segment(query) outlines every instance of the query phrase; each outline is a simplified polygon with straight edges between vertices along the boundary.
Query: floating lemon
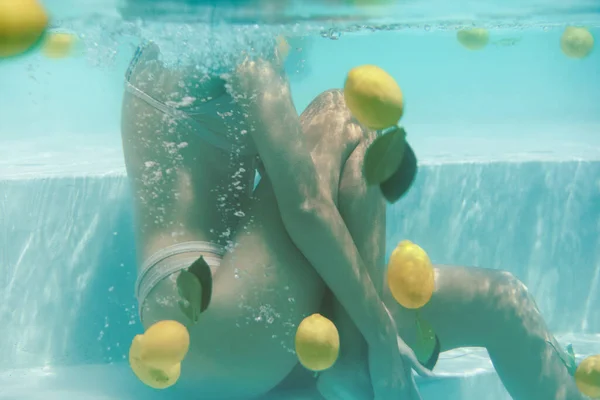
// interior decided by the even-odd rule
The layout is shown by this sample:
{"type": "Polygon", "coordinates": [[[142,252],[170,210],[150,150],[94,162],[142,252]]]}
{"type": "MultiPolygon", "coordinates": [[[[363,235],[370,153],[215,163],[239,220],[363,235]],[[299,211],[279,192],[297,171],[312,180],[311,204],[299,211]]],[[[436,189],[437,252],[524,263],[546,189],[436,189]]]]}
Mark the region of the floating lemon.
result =
{"type": "Polygon", "coordinates": [[[580,391],[585,395],[592,398],[600,398],[600,355],[594,355],[583,360],[578,367],[575,373],[575,382],[580,391]]]}
{"type": "Polygon", "coordinates": [[[282,36],[278,36],[276,40],[276,46],[280,59],[281,62],[283,63],[289,54],[290,50],[290,46],[286,39],[282,36]]]}
{"type": "Polygon", "coordinates": [[[37,0],[0,0],[0,57],[9,57],[24,53],[40,41],[48,24],[48,17],[45,11],[41,5],[37,0]]]}
{"type": "Polygon", "coordinates": [[[129,356],[130,366],[138,378],[147,385],[156,389],[163,389],[173,385],[180,377],[180,363],[185,357],[189,348],[189,334],[185,326],[175,321],[160,321],[153,325],[142,335],[136,335],[130,348],[129,356]]]}
{"type": "Polygon", "coordinates": [[[137,335],[136,337],[141,346],[140,361],[157,368],[162,368],[181,362],[184,358],[188,351],[190,338],[186,327],[177,321],[166,320],[158,322],[153,325],[142,335],[137,335]]]}
{"type": "Polygon", "coordinates": [[[180,363],[174,365],[164,370],[153,368],[141,362],[136,356],[134,346],[132,346],[129,353],[129,360],[131,368],[137,377],[145,384],[154,389],[165,389],[175,384],[180,377],[181,367],[180,363]]]}
{"type": "Polygon", "coordinates": [[[568,57],[581,59],[586,57],[592,52],[594,44],[594,39],[591,33],[586,28],[572,27],[567,27],[562,35],[560,44],[562,52],[568,57]]]}
{"type": "Polygon", "coordinates": [[[326,370],[334,365],[338,357],[340,344],[338,331],[335,325],[328,319],[319,314],[313,314],[302,321],[298,327],[295,338],[295,346],[297,355],[300,362],[305,368],[316,372],[326,370]]]}
{"type": "Polygon", "coordinates": [[[397,124],[402,116],[404,107],[403,102],[403,96],[400,88],[397,83],[389,74],[379,67],[372,65],[364,65],[352,69],[348,74],[344,88],[344,97],[347,105],[354,117],[362,124],[372,129],[378,130],[390,127],[397,124]]]}
{"type": "Polygon", "coordinates": [[[53,58],[63,58],[69,56],[73,49],[76,39],[75,35],[68,33],[49,33],[44,41],[43,46],[43,53],[46,57],[53,58]]]}
{"type": "Polygon", "coordinates": [[[457,32],[457,39],[461,45],[470,50],[481,50],[488,44],[489,40],[489,34],[487,30],[483,28],[474,28],[470,29],[464,29],[457,32]]]}
{"type": "Polygon", "coordinates": [[[393,252],[389,261],[387,275],[388,285],[393,296],[399,304],[406,308],[415,309],[422,307],[430,300],[434,290],[434,272],[430,259],[424,250],[417,245],[409,241],[402,241],[393,252]]]}

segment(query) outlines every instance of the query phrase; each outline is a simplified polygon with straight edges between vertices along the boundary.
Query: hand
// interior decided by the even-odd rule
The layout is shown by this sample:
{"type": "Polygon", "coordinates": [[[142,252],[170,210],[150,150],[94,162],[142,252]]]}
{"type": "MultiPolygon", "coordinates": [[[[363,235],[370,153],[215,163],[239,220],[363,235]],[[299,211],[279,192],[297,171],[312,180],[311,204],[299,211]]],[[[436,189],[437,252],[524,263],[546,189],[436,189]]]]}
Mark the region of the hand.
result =
{"type": "Polygon", "coordinates": [[[276,64],[262,59],[253,60],[247,59],[239,65],[236,70],[228,79],[228,89],[230,93],[238,103],[247,108],[253,108],[249,111],[263,110],[268,109],[272,106],[276,105],[283,100],[287,100],[291,98],[288,82],[280,68],[276,64]]]}
{"type": "Polygon", "coordinates": [[[385,331],[383,341],[369,346],[369,366],[374,395],[375,400],[396,400],[400,399],[415,400],[420,400],[421,398],[412,373],[412,368],[417,369],[420,374],[425,370],[418,362],[414,353],[397,334],[397,331],[393,319],[389,315],[389,324],[385,331]]]}

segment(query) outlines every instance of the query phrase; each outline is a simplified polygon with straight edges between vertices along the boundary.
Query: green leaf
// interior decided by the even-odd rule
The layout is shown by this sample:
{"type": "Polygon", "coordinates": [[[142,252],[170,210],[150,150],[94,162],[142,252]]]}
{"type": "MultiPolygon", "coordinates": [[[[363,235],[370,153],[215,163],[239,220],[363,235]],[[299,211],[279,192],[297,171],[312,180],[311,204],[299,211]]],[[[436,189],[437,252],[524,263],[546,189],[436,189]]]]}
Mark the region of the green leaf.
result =
{"type": "Polygon", "coordinates": [[[212,295],[212,273],[210,267],[201,255],[187,270],[182,270],[177,278],[177,285],[179,294],[182,299],[178,303],[181,310],[194,324],[198,322],[200,314],[209,306],[212,295]]]}
{"type": "Polygon", "coordinates": [[[572,376],[574,376],[576,372],[578,366],[576,361],[576,357],[573,348],[572,344],[568,344],[566,347],[568,357],[567,361],[566,366],[572,376]]]}
{"type": "Polygon", "coordinates": [[[194,324],[198,322],[201,311],[202,301],[202,286],[199,279],[192,273],[184,270],[182,270],[177,278],[177,284],[179,295],[184,299],[177,302],[181,310],[191,321],[194,324]]]}
{"type": "Polygon", "coordinates": [[[392,176],[384,182],[380,184],[380,187],[382,194],[387,201],[392,204],[396,202],[407,193],[415,179],[417,172],[417,159],[410,145],[406,142],[404,154],[401,164],[392,176]]]}
{"type": "Polygon", "coordinates": [[[394,127],[389,131],[378,137],[370,146],[365,154],[364,167],[364,173],[367,183],[371,185],[380,184],[390,178],[398,169],[402,162],[406,145],[406,133],[404,129],[400,127],[394,127]]]}
{"type": "Polygon", "coordinates": [[[210,303],[212,296],[212,272],[209,265],[206,262],[203,257],[199,257],[189,268],[188,271],[196,276],[202,286],[201,307],[200,311],[202,312],[207,309],[210,303]]]}
{"type": "Polygon", "coordinates": [[[417,318],[417,331],[418,333],[414,351],[419,361],[424,365],[428,362],[435,350],[436,342],[436,336],[431,326],[424,320],[418,317],[417,318]]]}
{"type": "Polygon", "coordinates": [[[551,341],[545,340],[550,345],[561,360],[565,367],[568,371],[571,376],[575,375],[578,366],[576,360],[573,348],[571,344],[567,345],[566,351],[567,355],[566,360],[561,351],[559,351],[551,341]]]}

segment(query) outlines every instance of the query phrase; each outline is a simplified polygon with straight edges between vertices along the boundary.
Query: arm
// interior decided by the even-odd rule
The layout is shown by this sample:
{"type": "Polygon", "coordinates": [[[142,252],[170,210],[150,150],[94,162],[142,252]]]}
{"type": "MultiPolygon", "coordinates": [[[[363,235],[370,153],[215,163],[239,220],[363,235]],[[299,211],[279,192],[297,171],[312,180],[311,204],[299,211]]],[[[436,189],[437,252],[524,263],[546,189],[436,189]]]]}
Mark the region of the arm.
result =
{"type": "MultiPolygon", "coordinates": [[[[353,321],[369,343],[382,342],[394,328],[349,232],[339,213],[326,183],[321,182],[304,137],[289,91],[289,87],[282,77],[273,73],[259,83],[253,82],[252,87],[258,86],[264,91],[249,101],[249,115],[257,114],[257,120],[251,133],[273,187],[285,227],[292,240],[313,266],[347,311],[353,321]]],[[[269,69],[264,69],[258,74],[269,73],[269,69]]]]}

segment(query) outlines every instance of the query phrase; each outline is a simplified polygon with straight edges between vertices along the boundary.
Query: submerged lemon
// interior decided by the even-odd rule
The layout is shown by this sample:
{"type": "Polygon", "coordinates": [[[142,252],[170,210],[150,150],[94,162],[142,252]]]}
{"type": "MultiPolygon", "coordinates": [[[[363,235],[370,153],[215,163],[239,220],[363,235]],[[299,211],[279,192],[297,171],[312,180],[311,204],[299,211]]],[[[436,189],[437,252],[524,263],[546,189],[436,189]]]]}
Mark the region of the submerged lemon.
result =
{"type": "Polygon", "coordinates": [[[17,55],[25,52],[35,45],[41,38],[48,24],[48,17],[45,11],[41,5],[37,0],[0,0],[0,57],[8,57],[17,55]]]}
{"type": "Polygon", "coordinates": [[[419,246],[409,241],[402,241],[392,253],[388,265],[387,275],[388,285],[392,295],[399,304],[408,309],[415,309],[423,307],[431,299],[434,289],[434,271],[430,260],[426,252],[419,246]]]}
{"type": "Polygon", "coordinates": [[[348,74],[344,88],[344,97],[347,105],[353,116],[362,124],[372,129],[379,130],[396,125],[402,116],[404,107],[402,92],[396,81],[384,70],[374,65],[364,65],[352,69],[348,74]]]}
{"type": "Polygon", "coordinates": [[[68,56],[72,52],[76,39],[75,35],[68,33],[49,33],[46,38],[43,45],[43,53],[46,57],[53,58],[63,58],[68,56]]]}
{"type": "Polygon", "coordinates": [[[580,391],[585,395],[592,398],[600,398],[600,355],[594,355],[583,360],[578,367],[575,373],[575,382],[580,391]]]}
{"type": "Polygon", "coordinates": [[[181,362],[187,353],[190,341],[189,334],[186,327],[177,321],[166,320],[158,322],[153,325],[142,335],[138,335],[141,346],[140,358],[143,363],[159,368],[166,367],[181,362]]]}
{"type": "Polygon", "coordinates": [[[142,335],[136,335],[130,348],[129,356],[130,366],[138,378],[147,385],[156,389],[163,389],[173,385],[178,380],[180,373],[180,364],[185,357],[189,348],[189,334],[185,326],[175,321],[160,321],[153,325],[142,335]]]}
{"type": "Polygon", "coordinates": [[[487,30],[483,28],[474,28],[470,29],[464,29],[457,32],[457,39],[461,45],[470,50],[481,50],[488,44],[489,40],[489,34],[487,30]]]}
{"type": "Polygon", "coordinates": [[[302,321],[298,327],[295,338],[295,346],[297,355],[300,362],[305,368],[316,372],[326,370],[334,365],[338,357],[340,344],[338,331],[335,325],[328,319],[319,314],[313,314],[302,321]]]}
{"type": "Polygon", "coordinates": [[[276,46],[281,62],[284,62],[288,56],[290,51],[290,46],[286,39],[282,36],[278,36],[276,40],[276,46]]]}
{"type": "Polygon", "coordinates": [[[136,343],[134,338],[134,342],[130,348],[129,357],[130,365],[135,375],[146,385],[154,389],[165,389],[175,384],[180,377],[181,367],[180,363],[175,364],[167,368],[163,369],[154,368],[142,362],[139,358],[139,343],[136,343]]]}
{"type": "Polygon", "coordinates": [[[592,51],[594,44],[594,39],[591,33],[587,29],[578,27],[567,27],[562,35],[560,43],[562,52],[568,57],[581,59],[589,55],[592,51]]]}

